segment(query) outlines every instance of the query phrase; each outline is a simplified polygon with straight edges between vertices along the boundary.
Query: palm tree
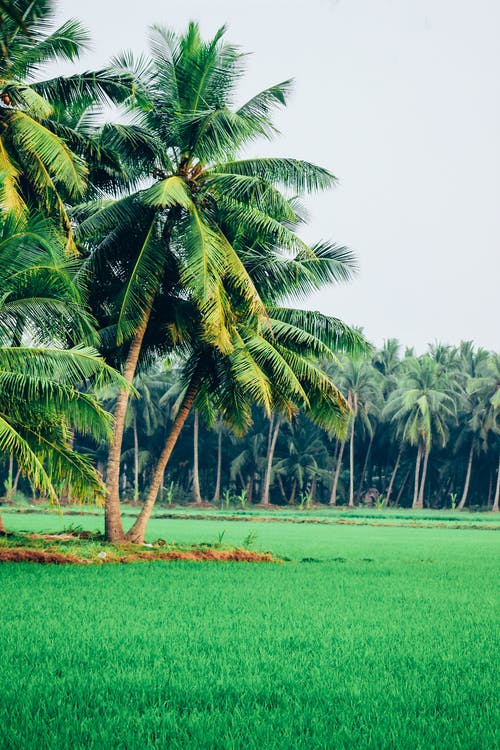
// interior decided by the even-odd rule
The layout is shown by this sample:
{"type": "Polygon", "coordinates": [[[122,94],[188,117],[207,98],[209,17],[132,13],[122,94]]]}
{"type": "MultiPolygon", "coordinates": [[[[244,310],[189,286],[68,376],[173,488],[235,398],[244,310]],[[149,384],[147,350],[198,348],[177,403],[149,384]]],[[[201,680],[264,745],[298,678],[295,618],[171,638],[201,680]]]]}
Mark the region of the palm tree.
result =
{"type": "MultiPolygon", "coordinates": [[[[309,269],[314,287],[314,272],[306,266],[317,263],[328,277],[328,268],[344,268],[344,277],[349,275],[349,255],[327,245],[313,249],[307,246],[289,226],[300,219],[279,189],[300,192],[330,187],[336,180],[327,170],[294,159],[255,159],[235,160],[234,155],[257,137],[269,137],[276,131],[271,120],[272,109],[286,103],[289,81],[265,90],[237,109],[230,106],[241,71],[243,54],[223,41],[224,28],[209,42],[202,42],[197,25],[192,23],[182,37],[155,26],[151,32],[152,60],[138,65],[126,54],[117,61],[125,72],[132,70],[139,79],[134,114],[155,140],[156,154],[149,161],[150,186],[111,204],[94,205],[79,228],[79,238],[103,238],[93,256],[95,264],[117,257],[113,282],[102,292],[115,302],[116,339],[125,356],[123,375],[130,383],[149,339],[153,347],[162,347],[158,330],[171,332],[163,346],[180,345],[178,318],[187,304],[200,340],[224,355],[241,354],[232,302],[237,301],[240,316],[253,320],[256,327],[268,328],[268,316],[250,269],[251,259],[276,247],[295,257],[304,277],[309,269]],[[248,258],[241,253],[242,238],[259,237],[259,248],[244,242],[248,258]],[[323,264],[317,262],[322,252],[326,258],[323,264]]],[[[106,532],[108,539],[123,539],[118,492],[119,462],[128,394],[125,389],[118,399],[115,414],[115,429],[108,462],[108,497],[106,509],[106,532]]],[[[197,373],[186,391],[186,403],[177,415],[185,420],[200,389],[201,373],[197,373]]],[[[293,277],[290,263],[287,278],[293,277]]]]}
{"type": "MultiPolygon", "coordinates": [[[[358,422],[371,438],[373,437],[373,416],[377,413],[381,400],[381,377],[368,359],[344,358],[337,379],[351,409],[349,436],[349,462],[350,468],[349,491],[348,507],[354,507],[354,467],[355,445],[355,427],[358,422]]],[[[336,469],[339,471],[343,452],[342,447],[336,469]]],[[[334,477],[334,489],[338,480],[337,470],[334,477]]]]}
{"type": "Polygon", "coordinates": [[[390,396],[383,413],[397,425],[397,434],[410,445],[417,446],[413,503],[412,508],[423,508],[424,491],[429,457],[434,439],[438,437],[442,446],[446,445],[449,434],[449,424],[456,419],[458,394],[456,382],[448,377],[440,362],[427,354],[417,358],[407,357],[404,361],[404,373],[398,386],[390,396]],[[422,460],[422,474],[420,474],[422,460]]]}
{"type": "Polygon", "coordinates": [[[54,14],[54,4],[49,0],[17,0],[9,14],[0,6],[0,45],[3,51],[0,61],[0,171],[4,177],[1,205],[17,214],[27,211],[27,205],[34,205],[42,210],[58,217],[67,234],[68,247],[73,249],[72,226],[68,216],[66,203],[83,195],[88,177],[88,169],[83,159],[69,148],[65,137],[71,130],[62,126],[56,113],[77,103],[94,104],[100,100],[122,101],[131,94],[131,76],[105,70],[43,80],[39,80],[43,65],[51,62],[74,61],[88,44],[88,35],[78,22],[72,19],[47,35],[47,29],[54,14]]]}
{"type": "Polygon", "coordinates": [[[64,241],[58,238],[51,225],[36,216],[28,219],[12,214],[0,215],[0,451],[16,459],[21,472],[29,478],[32,484],[57,502],[59,493],[70,491],[78,499],[98,499],[103,493],[103,487],[88,458],[72,449],[74,431],[102,439],[110,438],[112,418],[101,407],[95,393],[96,388],[107,383],[120,381],[120,377],[104,363],[94,348],[79,346],[64,350],[61,345],[73,332],[88,328],[88,320],[79,307],[81,299],[63,251],[64,241]],[[84,392],[84,384],[92,388],[84,392]]]}

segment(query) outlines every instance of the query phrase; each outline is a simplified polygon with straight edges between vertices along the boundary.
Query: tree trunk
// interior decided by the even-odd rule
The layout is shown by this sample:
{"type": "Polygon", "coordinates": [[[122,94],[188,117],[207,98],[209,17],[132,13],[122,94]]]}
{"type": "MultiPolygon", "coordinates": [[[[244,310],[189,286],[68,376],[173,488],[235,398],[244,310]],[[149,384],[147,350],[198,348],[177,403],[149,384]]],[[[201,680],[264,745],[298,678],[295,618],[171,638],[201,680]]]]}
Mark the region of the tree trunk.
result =
{"type": "Polygon", "coordinates": [[[289,504],[294,506],[295,502],[297,484],[297,480],[298,479],[294,478],[292,484],[291,495],[290,493],[289,504]]]}
{"type": "Polygon", "coordinates": [[[492,512],[499,512],[500,487],[500,458],[499,456],[499,461],[497,475],[497,479],[495,496],[493,505],[492,510],[492,512]]]}
{"type": "Polygon", "coordinates": [[[341,442],[338,455],[336,468],[334,475],[329,505],[336,506],[336,499],[338,483],[342,462],[344,449],[345,447],[345,442],[341,442]]]}
{"type": "Polygon", "coordinates": [[[8,503],[12,499],[13,487],[13,476],[14,456],[12,451],[9,456],[8,477],[5,498],[8,503]]]}
{"type": "Polygon", "coordinates": [[[424,491],[426,479],[428,462],[430,452],[430,448],[425,447],[425,451],[422,472],[421,481],[419,490],[418,503],[418,508],[423,508],[424,502],[424,491]]]}
{"type": "Polygon", "coordinates": [[[17,491],[19,479],[20,477],[21,471],[18,464],[18,466],[17,471],[14,479],[13,486],[13,493],[15,493],[17,491]]]}
{"type": "Polygon", "coordinates": [[[399,467],[402,453],[402,449],[400,449],[394,469],[392,473],[384,504],[384,506],[388,506],[390,499],[394,483],[399,467]]]}
{"type": "Polygon", "coordinates": [[[281,476],[278,474],[277,478],[281,496],[284,503],[286,503],[287,499],[281,476]]]}
{"type": "Polygon", "coordinates": [[[213,502],[219,502],[220,498],[221,480],[222,458],[222,421],[219,425],[218,439],[217,462],[217,466],[216,485],[214,494],[213,498],[213,502]]]}
{"type": "Polygon", "coordinates": [[[358,503],[359,503],[366,476],[368,464],[372,448],[375,432],[375,430],[371,436],[369,441],[369,445],[366,454],[359,486],[357,495],[357,499],[358,503]]]}
{"type": "Polygon", "coordinates": [[[350,450],[350,468],[349,491],[349,498],[348,507],[354,507],[354,440],[355,422],[357,411],[357,405],[356,396],[354,396],[353,412],[351,419],[350,450]]]}
{"type": "Polygon", "coordinates": [[[310,501],[311,505],[314,503],[316,495],[317,485],[317,478],[315,475],[312,480],[311,487],[309,495],[310,495],[310,501]]]}
{"type": "Polygon", "coordinates": [[[272,465],[278,435],[280,426],[280,419],[278,415],[274,424],[274,428],[270,442],[268,443],[269,447],[268,451],[266,468],[261,495],[261,505],[269,505],[269,495],[271,479],[272,465]]]}
{"type": "MultiPolygon", "coordinates": [[[[105,527],[105,537],[107,541],[118,542],[124,541],[125,537],[121,518],[119,490],[120,466],[121,451],[129,391],[124,389],[119,392],[114,413],[114,427],[112,441],[109,449],[106,476],[105,527]]],[[[142,344],[150,315],[150,309],[145,314],[143,321],[133,337],[125,364],[123,376],[128,383],[132,385],[142,344]]]]}
{"type": "Polygon", "coordinates": [[[5,534],[5,528],[2,515],[0,513],[0,534],[5,534]]]}
{"type": "Polygon", "coordinates": [[[411,469],[409,469],[406,474],[404,478],[396,499],[394,506],[394,507],[398,507],[401,498],[405,487],[411,472],[411,469]]]}
{"type": "Polygon", "coordinates": [[[462,496],[458,506],[458,510],[462,510],[464,507],[467,499],[469,488],[473,458],[474,451],[475,447],[475,440],[473,437],[471,444],[467,469],[464,487],[462,496]]]}
{"type": "Polygon", "coordinates": [[[200,488],[199,471],[199,413],[196,409],[194,413],[193,434],[193,471],[192,494],[195,505],[202,505],[202,500],[200,488]]]}
{"type": "Polygon", "coordinates": [[[139,448],[138,441],[137,418],[134,412],[133,423],[134,453],[134,502],[138,502],[139,498],[139,448]]]}
{"type": "Polygon", "coordinates": [[[136,543],[140,544],[144,542],[144,535],[155,503],[165,470],[180,433],[190,412],[201,383],[200,377],[195,377],[188,388],[165,443],[157,464],[154,470],[151,483],[146,500],[140,514],[126,536],[127,540],[136,543]]]}
{"type": "Polygon", "coordinates": [[[422,454],[421,451],[421,446],[420,442],[419,442],[415,467],[415,474],[414,493],[412,507],[414,509],[420,507],[418,506],[419,484],[420,466],[422,454]]]}

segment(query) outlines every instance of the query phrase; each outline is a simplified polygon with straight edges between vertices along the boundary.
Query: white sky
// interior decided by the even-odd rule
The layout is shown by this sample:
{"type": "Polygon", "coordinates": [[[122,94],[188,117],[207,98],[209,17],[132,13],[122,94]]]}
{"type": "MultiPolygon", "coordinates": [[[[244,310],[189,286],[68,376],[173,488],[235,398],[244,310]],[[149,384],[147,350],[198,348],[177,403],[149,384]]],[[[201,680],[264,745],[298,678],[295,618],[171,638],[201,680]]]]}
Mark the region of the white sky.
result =
{"type": "Polygon", "coordinates": [[[120,49],[147,50],[146,26],[158,22],[181,31],[190,19],[199,20],[204,35],[209,36],[223,23],[229,24],[227,39],[252,53],[241,89],[244,98],[269,85],[293,76],[296,93],[278,121],[283,135],[271,144],[263,143],[255,152],[308,159],[328,168],[341,180],[335,191],[314,197],[308,204],[311,215],[308,239],[328,237],[357,251],[361,270],[357,280],[347,286],[330,288],[307,300],[308,306],[360,326],[376,345],[391,336],[422,351],[430,341],[457,342],[462,338],[493,349],[500,349],[499,303],[500,271],[500,81],[500,2],[496,0],[358,0],[140,0],[59,0],[59,21],[75,15],[92,31],[94,50],[82,59],[79,68],[98,68],[120,49]]]}

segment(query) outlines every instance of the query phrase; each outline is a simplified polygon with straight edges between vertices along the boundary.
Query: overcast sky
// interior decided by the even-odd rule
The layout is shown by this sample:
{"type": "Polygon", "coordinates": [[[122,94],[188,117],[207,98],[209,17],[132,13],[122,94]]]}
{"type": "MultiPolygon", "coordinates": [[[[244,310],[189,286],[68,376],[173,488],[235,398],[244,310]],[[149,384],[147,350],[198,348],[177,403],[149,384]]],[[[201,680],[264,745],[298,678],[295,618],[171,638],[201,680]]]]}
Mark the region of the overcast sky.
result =
{"type": "Polygon", "coordinates": [[[111,55],[127,47],[139,52],[147,49],[147,25],[157,22],[181,31],[190,19],[198,20],[207,37],[223,24],[229,24],[227,38],[253,54],[248,60],[248,73],[241,86],[242,98],[290,76],[295,79],[295,94],[278,122],[282,135],[274,143],[255,147],[255,153],[289,156],[311,160],[330,169],[340,180],[336,190],[314,197],[308,204],[311,216],[307,239],[330,238],[357,251],[361,273],[349,286],[331,288],[307,300],[307,305],[360,326],[376,345],[391,336],[422,351],[430,341],[457,342],[462,338],[499,350],[500,224],[500,2],[496,0],[221,0],[59,0],[59,20],[76,15],[91,31],[95,48],[79,66],[101,67],[111,55]]]}

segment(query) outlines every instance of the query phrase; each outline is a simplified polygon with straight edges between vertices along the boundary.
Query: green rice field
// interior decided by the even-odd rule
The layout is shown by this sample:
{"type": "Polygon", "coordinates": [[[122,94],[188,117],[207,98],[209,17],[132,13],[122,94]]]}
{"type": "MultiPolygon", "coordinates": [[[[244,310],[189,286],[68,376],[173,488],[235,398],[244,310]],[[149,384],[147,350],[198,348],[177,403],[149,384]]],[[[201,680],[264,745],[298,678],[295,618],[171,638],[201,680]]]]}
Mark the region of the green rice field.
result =
{"type": "MultiPolygon", "coordinates": [[[[361,515],[362,525],[295,523],[200,518],[152,519],[149,536],[184,544],[216,541],[274,553],[287,560],[278,564],[164,562],[93,566],[44,566],[28,563],[0,565],[2,601],[0,634],[2,693],[0,704],[0,745],[1,749],[91,750],[289,748],[470,749],[487,750],[499,747],[497,693],[498,683],[499,559],[498,530],[472,527],[493,523],[490,517],[460,514],[460,529],[451,514],[429,519],[409,514],[406,519],[424,525],[406,526],[403,514],[361,515]],[[392,525],[372,525],[377,518],[392,525]]],[[[5,512],[5,524],[10,530],[57,531],[74,524],[94,531],[102,525],[96,515],[21,514],[5,512]]],[[[308,518],[324,519],[326,515],[311,513],[308,518]]]]}

